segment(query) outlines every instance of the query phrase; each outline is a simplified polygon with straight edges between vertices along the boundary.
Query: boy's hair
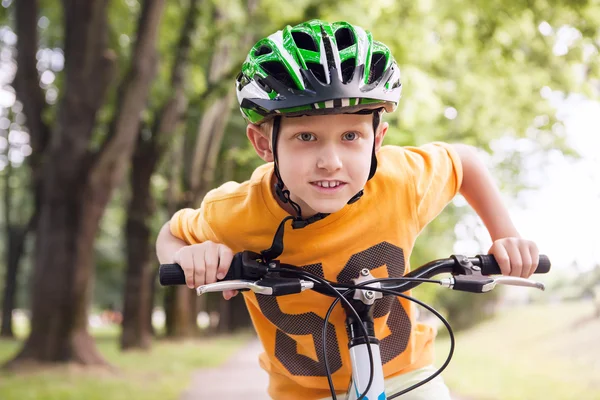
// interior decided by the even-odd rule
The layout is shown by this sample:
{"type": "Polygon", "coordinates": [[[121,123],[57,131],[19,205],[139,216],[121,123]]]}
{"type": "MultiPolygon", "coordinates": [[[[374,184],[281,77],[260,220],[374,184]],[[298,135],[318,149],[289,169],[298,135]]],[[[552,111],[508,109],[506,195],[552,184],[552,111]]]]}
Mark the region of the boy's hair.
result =
{"type": "Polygon", "coordinates": [[[266,136],[266,137],[271,138],[271,136],[273,128],[273,119],[270,119],[258,125],[259,130],[266,136]]]}

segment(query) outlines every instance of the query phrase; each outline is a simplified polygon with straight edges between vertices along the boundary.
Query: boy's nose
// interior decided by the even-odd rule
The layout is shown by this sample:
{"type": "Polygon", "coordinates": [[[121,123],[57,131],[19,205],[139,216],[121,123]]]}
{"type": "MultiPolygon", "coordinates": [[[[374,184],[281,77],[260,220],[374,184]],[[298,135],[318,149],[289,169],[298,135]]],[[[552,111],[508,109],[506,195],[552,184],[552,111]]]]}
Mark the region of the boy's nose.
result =
{"type": "Polygon", "coordinates": [[[322,169],[329,171],[333,171],[341,169],[342,165],[341,159],[337,151],[331,146],[327,146],[329,147],[323,149],[319,154],[317,161],[317,168],[322,169]]]}

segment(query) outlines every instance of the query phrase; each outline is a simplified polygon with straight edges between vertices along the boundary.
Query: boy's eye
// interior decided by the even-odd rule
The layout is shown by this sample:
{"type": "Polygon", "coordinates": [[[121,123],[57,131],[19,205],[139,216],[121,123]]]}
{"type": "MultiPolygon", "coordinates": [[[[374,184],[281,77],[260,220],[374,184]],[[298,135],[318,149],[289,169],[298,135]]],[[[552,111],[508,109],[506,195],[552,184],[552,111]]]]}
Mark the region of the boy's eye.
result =
{"type": "Polygon", "coordinates": [[[348,132],[343,135],[343,139],[349,141],[353,141],[357,139],[358,138],[358,134],[355,132],[348,132]]]}
{"type": "Polygon", "coordinates": [[[297,136],[301,141],[311,141],[316,140],[315,136],[313,134],[309,133],[302,133],[297,136]]]}

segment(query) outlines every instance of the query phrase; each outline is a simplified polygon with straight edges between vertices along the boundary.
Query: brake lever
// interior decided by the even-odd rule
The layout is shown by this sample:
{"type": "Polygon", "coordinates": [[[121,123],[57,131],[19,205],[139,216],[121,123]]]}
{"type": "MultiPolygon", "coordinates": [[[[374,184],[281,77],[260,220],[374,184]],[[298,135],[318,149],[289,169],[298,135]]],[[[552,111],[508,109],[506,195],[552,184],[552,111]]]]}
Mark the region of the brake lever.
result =
{"type": "Polygon", "coordinates": [[[256,281],[244,280],[229,280],[227,281],[222,281],[200,286],[196,288],[196,292],[198,296],[200,296],[206,293],[215,292],[220,292],[228,290],[252,290],[253,292],[268,295],[272,294],[272,288],[260,286],[261,285],[256,284],[256,281]]]}
{"type": "Polygon", "coordinates": [[[539,289],[543,291],[545,290],[545,286],[543,283],[524,278],[519,277],[503,276],[495,277],[494,280],[496,284],[501,284],[505,285],[518,286],[530,287],[539,289]]]}
{"type": "Polygon", "coordinates": [[[221,292],[227,290],[250,290],[257,294],[278,296],[290,294],[299,293],[307,289],[312,289],[314,286],[314,282],[297,279],[282,279],[264,278],[258,281],[244,280],[228,280],[200,286],[195,290],[198,296],[211,292],[221,292]]]}
{"type": "Polygon", "coordinates": [[[491,291],[498,284],[514,286],[530,287],[539,289],[543,291],[545,290],[544,284],[525,278],[505,276],[496,277],[492,277],[479,274],[475,274],[471,275],[462,275],[445,278],[440,281],[441,286],[450,288],[454,290],[476,293],[483,293],[491,291]]]}

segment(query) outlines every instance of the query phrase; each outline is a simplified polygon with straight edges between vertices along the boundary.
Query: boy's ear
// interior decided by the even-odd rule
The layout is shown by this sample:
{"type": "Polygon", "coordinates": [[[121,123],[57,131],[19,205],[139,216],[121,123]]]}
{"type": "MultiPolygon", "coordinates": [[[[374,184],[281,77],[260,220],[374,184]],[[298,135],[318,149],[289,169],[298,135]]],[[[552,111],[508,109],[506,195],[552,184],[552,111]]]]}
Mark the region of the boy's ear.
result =
{"type": "Polygon", "coordinates": [[[382,122],[379,127],[376,134],[375,139],[375,149],[376,153],[381,147],[386,133],[390,125],[386,122],[382,122]]]}
{"type": "Polygon", "coordinates": [[[258,156],[266,162],[270,162],[274,161],[273,153],[271,147],[269,138],[266,134],[262,132],[261,128],[257,125],[253,124],[247,124],[247,136],[254,148],[258,156]]]}

